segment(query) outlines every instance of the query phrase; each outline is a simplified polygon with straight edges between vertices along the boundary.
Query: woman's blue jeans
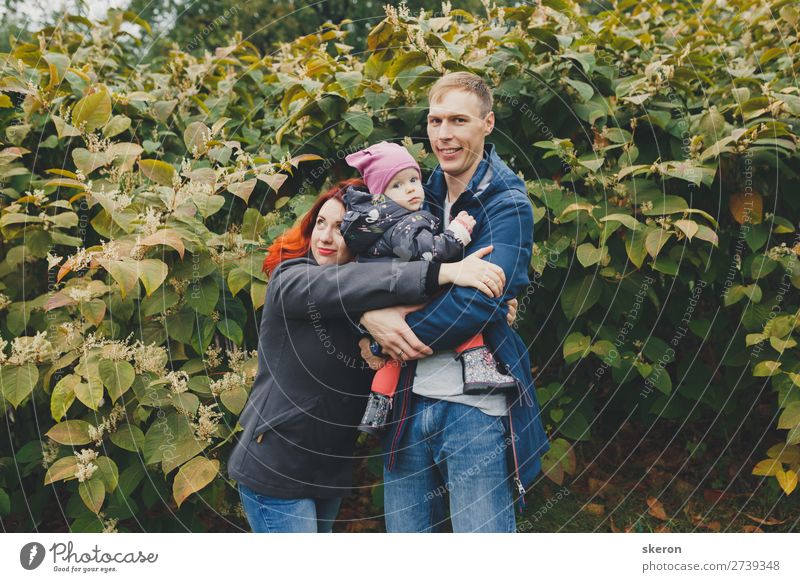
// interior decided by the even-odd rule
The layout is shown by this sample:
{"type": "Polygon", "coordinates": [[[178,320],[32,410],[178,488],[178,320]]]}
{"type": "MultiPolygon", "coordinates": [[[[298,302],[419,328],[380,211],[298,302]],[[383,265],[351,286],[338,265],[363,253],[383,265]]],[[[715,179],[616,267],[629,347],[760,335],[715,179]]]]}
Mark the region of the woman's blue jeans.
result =
{"type": "Polygon", "coordinates": [[[238,485],[240,495],[248,521],[254,533],[330,533],[341,503],[342,498],[326,499],[314,499],[310,498],[292,499],[285,499],[272,497],[260,494],[240,483],[238,485]]]}

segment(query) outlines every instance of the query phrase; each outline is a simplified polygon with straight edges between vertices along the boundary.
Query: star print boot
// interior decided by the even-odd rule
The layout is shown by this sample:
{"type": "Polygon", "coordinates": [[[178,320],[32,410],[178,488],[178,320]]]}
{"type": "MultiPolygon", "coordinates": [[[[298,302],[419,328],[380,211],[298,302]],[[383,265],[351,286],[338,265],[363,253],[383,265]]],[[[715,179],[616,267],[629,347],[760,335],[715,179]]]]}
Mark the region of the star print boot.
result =
{"type": "Polygon", "coordinates": [[[514,377],[501,372],[497,362],[489,349],[485,345],[464,350],[459,356],[462,362],[462,368],[464,384],[463,394],[477,395],[506,393],[516,387],[516,381],[514,377]]]}
{"type": "Polygon", "coordinates": [[[388,419],[389,412],[392,406],[392,398],[376,392],[371,392],[368,401],[367,406],[358,430],[374,435],[378,435],[382,433],[388,419]]]}

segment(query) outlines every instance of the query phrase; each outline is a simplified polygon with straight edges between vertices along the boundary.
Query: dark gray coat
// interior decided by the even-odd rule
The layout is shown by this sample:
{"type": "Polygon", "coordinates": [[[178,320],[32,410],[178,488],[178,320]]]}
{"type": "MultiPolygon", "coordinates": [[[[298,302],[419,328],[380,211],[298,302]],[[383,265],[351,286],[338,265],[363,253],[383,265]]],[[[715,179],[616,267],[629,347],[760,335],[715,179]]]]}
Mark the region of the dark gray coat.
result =
{"type": "Polygon", "coordinates": [[[425,261],[354,263],[338,266],[320,266],[310,257],[281,262],[271,276],[261,317],[258,352],[259,367],[250,396],[239,420],[242,428],[228,462],[229,476],[263,495],[282,498],[329,498],[347,495],[351,486],[352,460],[358,425],[365,406],[373,374],[361,358],[350,319],[357,321],[362,312],[393,305],[418,303],[427,300],[426,277],[430,263],[425,261]]]}
{"type": "Polygon", "coordinates": [[[464,247],[450,231],[440,232],[440,220],[428,211],[414,211],[406,209],[384,195],[377,195],[350,187],[345,192],[344,201],[347,209],[340,228],[347,244],[351,251],[363,258],[397,258],[408,261],[425,260],[440,262],[451,262],[461,260],[464,256],[464,247]]]}

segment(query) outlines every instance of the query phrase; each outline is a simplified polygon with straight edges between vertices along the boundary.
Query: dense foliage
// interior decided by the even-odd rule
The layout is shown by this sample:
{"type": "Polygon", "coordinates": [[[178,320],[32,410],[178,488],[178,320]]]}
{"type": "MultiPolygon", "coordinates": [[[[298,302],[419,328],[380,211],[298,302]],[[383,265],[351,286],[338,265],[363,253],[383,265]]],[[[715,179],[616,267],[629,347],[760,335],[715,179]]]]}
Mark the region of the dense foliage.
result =
{"type": "Polygon", "coordinates": [[[103,23],[72,17],[12,47],[0,70],[0,258],[1,396],[0,513],[20,530],[41,529],[63,513],[73,531],[204,529],[203,516],[218,515],[242,523],[237,497],[223,465],[255,371],[256,324],[268,282],[260,270],[266,244],[304,212],[325,181],[350,175],[342,161],[347,152],[377,140],[403,138],[428,170],[436,161],[425,149],[426,88],[444,71],[470,69],[493,85],[498,126],[490,141],[527,182],[536,220],[531,286],[520,299],[519,329],[530,348],[551,445],[544,469],[557,484],[577,469],[573,444],[623,418],[696,423],[729,435],[744,457],[754,454],[753,473],[773,478],[788,495],[796,488],[800,457],[800,364],[797,337],[800,239],[796,233],[800,96],[797,86],[798,11],[789,0],[755,4],[743,0],[645,5],[629,0],[591,16],[568,0],[545,0],[541,6],[489,7],[480,15],[447,6],[434,16],[387,8],[387,17],[369,33],[366,53],[355,55],[341,27],[330,24],[267,55],[243,38],[199,57],[178,49],[145,65],[134,59],[132,45],[147,41],[148,25],[132,12],[111,11],[103,23]]]}

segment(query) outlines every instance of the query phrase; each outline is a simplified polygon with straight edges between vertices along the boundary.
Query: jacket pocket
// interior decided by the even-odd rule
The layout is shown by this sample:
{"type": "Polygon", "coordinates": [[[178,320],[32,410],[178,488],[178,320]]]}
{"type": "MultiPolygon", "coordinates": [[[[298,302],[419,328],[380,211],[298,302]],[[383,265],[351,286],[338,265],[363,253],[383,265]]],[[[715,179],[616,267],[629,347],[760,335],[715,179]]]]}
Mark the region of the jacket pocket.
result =
{"type": "Polygon", "coordinates": [[[290,408],[280,411],[271,414],[268,419],[256,426],[253,432],[252,439],[260,442],[264,434],[269,431],[276,428],[285,423],[300,416],[307,415],[318,404],[322,397],[321,395],[317,395],[296,404],[290,408]]]}

